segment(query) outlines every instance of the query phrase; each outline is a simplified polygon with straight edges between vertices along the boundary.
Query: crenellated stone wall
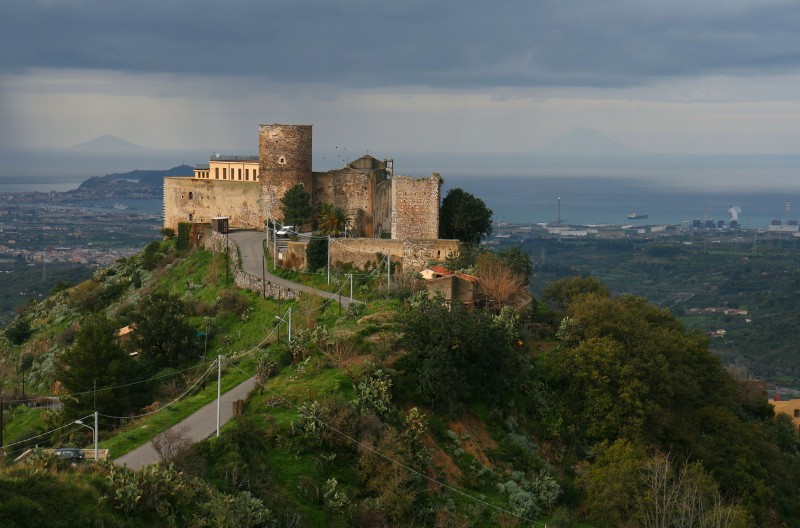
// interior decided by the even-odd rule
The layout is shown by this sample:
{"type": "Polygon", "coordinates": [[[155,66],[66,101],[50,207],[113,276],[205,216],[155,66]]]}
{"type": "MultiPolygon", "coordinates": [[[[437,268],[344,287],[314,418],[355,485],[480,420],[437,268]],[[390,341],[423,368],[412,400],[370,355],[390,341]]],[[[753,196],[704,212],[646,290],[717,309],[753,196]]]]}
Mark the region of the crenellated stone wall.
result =
{"type": "Polygon", "coordinates": [[[412,178],[405,176],[396,176],[392,178],[392,193],[391,235],[392,239],[438,239],[441,178],[438,174],[434,173],[431,177],[423,179],[412,178]]]}

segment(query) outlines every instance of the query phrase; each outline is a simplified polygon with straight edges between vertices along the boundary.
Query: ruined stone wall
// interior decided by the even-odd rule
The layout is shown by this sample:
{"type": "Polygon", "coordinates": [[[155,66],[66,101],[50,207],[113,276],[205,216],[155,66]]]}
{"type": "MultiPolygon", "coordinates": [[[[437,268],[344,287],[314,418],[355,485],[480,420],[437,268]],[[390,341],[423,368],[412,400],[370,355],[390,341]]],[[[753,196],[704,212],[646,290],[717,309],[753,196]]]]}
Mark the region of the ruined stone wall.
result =
{"type": "Polygon", "coordinates": [[[440,196],[441,179],[437,173],[428,178],[420,179],[403,176],[396,176],[392,178],[392,212],[391,235],[392,239],[438,239],[440,196]]]}
{"type": "Polygon", "coordinates": [[[403,249],[402,262],[407,269],[413,269],[417,271],[424,269],[432,262],[442,262],[449,256],[457,256],[460,250],[460,244],[458,240],[447,240],[435,239],[411,239],[403,240],[403,249]]]}
{"type": "Polygon", "coordinates": [[[266,217],[281,220],[283,216],[280,207],[280,200],[288,189],[297,184],[302,184],[307,192],[313,195],[312,178],[312,125],[292,125],[272,124],[259,126],[259,170],[261,186],[260,207],[266,217]]]}
{"type": "Polygon", "coordinates": [[[282,266],[294,269],[303,270],[306,266],[306,249],[308,242],[306,241],[288,241],[284,250],[279,249],[278,254],[278,264],[282,266]]]}
{"type": "Polygon", "coordinates": [[[262,278],[247,273],[240,269],[236,255],[238,255],[238,247],[236,243],[229,239],[223,234],[208,229],[204,238],[206,249],[220,253],[224,253],[227,245],[231,259],[231,270],[233,282],[237,287],[264,294],[266,297],[295,300],[299,298],[299,291],[276,284],[268,280],[265,284],[262,278]]]}
{"type": "Polygon", "coordinates": [[[230,228],[264,229],[265,218],[258,209],[259,186],[256,182],[221,181],[182,177],[168,177],[164,179],[164,196],[163,209],[164,227],[173,229],[177,232],[179,222],[208,223],[214,216],[228,216],[230,228]]]}
{"type": "Polygon", "coordinates": [[[392,179],[387,179],[377,183],[373,195],[373,237],[380,238],[384,236],[391,236],[392,195],[392,179]]]}
{"type": "Polygon", "coordinates": [[[357,236],[366,237],[373,237],[373,204],[374,180],[382,175],[378,171],[360,170],[346,168],[322,173],[314,173],[314,183],[313,204],[330,203],[343,208],[351,216],[357,236]]]}
{"type": "Polygon", "coordinates": [[[420,240],[409,239],[405,240],[387,239],[351,239],[334,239],[331,244],[331,261],[332,267],[337,268],[349,263],[358,268],[363,269],[373,267],[380,263],[381,256],[390,255],[393,265],[400,265],[403,269],[420,271],[428,266],[430,262],[441,262],[450,255],[456,255],[459,251],[459,242],[455,240],[440,240],[434,239],[420,240]]]}

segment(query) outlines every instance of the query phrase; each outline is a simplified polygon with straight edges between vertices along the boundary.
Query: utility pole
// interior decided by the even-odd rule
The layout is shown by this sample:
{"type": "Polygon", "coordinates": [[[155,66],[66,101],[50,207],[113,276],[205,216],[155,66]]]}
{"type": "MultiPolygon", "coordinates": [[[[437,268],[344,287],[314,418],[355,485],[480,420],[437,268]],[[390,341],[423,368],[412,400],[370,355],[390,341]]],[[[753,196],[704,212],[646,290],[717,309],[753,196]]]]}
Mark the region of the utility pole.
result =
{"type": "MultiPolygon", "coordinates": [[[[206,368],[207,364],[207,347],[208,325],[208,317],[204,318],[205,325],[204,340],[204,344],[203,367],[206,368]]],[[[207,377],[205,374],[203,377],[203,392],[206,387],[206,381],[207,377]]]]}
{"type": "Polygon", "coordinates": [[[229,255],[229,240],[227,230],[226,233],[226,253],[225,251],[226,257],[225,261],[226,273],[226,277],[225,284],[226,288],[228,286],[229,276],[230,258],[229,255]]]}
{"type": "Polygon", "coordinates": [[[272,230],[273,236],[273,271],[276,271],[277,257],[277,233],[276,226],[273,222],[272,230]]]}
{"type": "Polygon", "coordinates": [[[218,355],[218,387],[216,417],[216,436],[219,437],[220,435],[220,418],[221,396],[221,375],[222,355],[218,355]]]}
{"type": "Polygon", "coordinates": [[[330,239],[330,235],[328,235],[327,242],[327,284],[330,285],[330,266],[331,256],[330,239]]]}
{"type": "Polygon", "coordinates": [[[266,256],[263,252],[263,243],[262,246],[262,299],[266,299],[266,292],[265,294],[266,286],[265,270],[266,266],[266,256]]]}
{"type": "Polygon", "coordinates": [[[350,300],[352,303],[353,299],[353,273],[349,274],[350,284],[350,300]]]}
{"type": "Polygon", "coordinates": [[[390,254],[388,255],[387,256],[387,291],[389,291],[391,287],[391,258],[390,254]]]}
{"type": "Polygon", "coordinates": [[[99,432],[98,421],[98,413],[95,409],[94,416],[94,459],[96,464],[98,461],[98,436],[99,432]]]}
{"type": "Polygon", "coordinates": [[[288,343],[291,343],[292,335],[292,310],[290,306],[288,309],[288,343]]]}

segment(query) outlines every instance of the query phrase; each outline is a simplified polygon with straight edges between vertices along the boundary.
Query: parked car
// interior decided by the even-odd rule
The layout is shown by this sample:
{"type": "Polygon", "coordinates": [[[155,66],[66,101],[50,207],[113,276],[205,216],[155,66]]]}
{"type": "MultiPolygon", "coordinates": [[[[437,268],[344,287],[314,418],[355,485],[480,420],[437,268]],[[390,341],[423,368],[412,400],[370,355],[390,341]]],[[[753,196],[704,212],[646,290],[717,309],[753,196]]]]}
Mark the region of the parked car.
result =
{"type": "Polygon", "coordinates": [[[59,448],[55,449],[55,456],[68,460],[74,465],[81,463],[85,460],[85,455],[82,449],[76,448],[59,448]]]}
{"type": "Polygon", "coordinates": [[[276,232],[276,236],[283,238],[291,236],[296,234],[295,226],[291,225],[286,225],[281,228],[276,232]]]}

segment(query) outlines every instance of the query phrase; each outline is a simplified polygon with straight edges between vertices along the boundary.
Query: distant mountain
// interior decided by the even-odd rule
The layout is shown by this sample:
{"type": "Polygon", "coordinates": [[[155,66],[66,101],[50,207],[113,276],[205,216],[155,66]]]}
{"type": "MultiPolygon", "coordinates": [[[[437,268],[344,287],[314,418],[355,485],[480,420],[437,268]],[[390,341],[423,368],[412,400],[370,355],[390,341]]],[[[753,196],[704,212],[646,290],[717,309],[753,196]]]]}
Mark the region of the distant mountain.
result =
{"type": "Polygon", "coordinates": [[[537,152],[552,154],[579,154],[602,155],[636,154],[640,152],[614,140],[597,131],[583,128],[574,128],[564,135],[550,142],[543,147],[537,150],[537,152]]]}
{"type": "Polygon", "coordinates": [[[82,143],[73,145],[73,149],[89,150],[96,151],[134,151],[149,150],[149,148],[131,143],[124,139],[113,135],[104,135],[82,143]]]}

